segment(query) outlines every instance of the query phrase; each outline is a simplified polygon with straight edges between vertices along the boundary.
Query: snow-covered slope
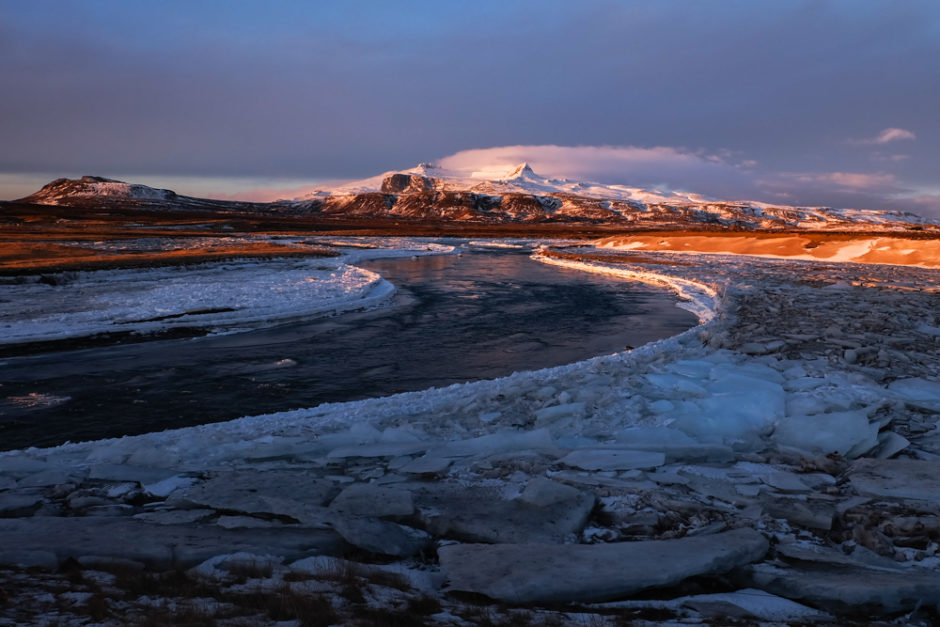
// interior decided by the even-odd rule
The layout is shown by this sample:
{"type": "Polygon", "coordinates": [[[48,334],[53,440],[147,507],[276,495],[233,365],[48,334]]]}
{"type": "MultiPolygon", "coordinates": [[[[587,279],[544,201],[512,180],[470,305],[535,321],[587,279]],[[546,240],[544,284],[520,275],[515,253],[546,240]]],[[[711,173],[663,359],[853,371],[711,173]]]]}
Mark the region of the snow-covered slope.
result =
{"type": "Polygon", "coordinates": [[[754,201],[723,201],[696,194],[541,177],[526,162],[510,168],[495,166],[473,171],[456,171],[424,163],[408,170],[388,172],[368,179],[319,189],[301,198],[270,203],[241,203],[191,198],[169,191],[95,177],[55,180],[22,202],[83,207],[116,205],[148,208],[223,211],[244,211],[337,218],[360,218],[486,224],[527,223],[568,223],[604,225],[640,229],[664,228],[702,230],[733,228],[787,230],[802,229],[871,231],[940,230],[940,224],[916,215],[897,211],[838,209],[815,207],[776,206],[754,201]]]}

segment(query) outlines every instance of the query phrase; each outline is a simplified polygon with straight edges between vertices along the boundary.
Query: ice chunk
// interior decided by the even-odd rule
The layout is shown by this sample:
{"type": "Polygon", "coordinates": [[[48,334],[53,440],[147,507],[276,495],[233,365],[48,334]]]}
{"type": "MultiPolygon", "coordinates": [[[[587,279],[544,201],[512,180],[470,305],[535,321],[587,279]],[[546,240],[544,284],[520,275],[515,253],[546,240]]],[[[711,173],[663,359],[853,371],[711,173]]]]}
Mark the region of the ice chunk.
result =
{"type": "Polygon", "coordinates": [[[665,399],[660,399],[649,404],[650,410],[658,414],[666,414],[671,412],[675,410],[675,405],[671,402],[665,399]]]}
{"type": "Polygon", "coordinates": [[[229,554],[218,555],[208,559],[189,570],[190,574],[206,578],[219,579],[224,579],[230,576],[230,571],[236,571],[243,572],[247,569],[263,571],[269,570],[283,562],[281,557],[270,555],[261,555],[244,552],[238,552],[229,554]]]}
{"type": "Polygon", "coordinates": [[[707,395],[706,391],[703,387],[687,377],[673,374],[646,374],[646,379],[655,386],[669,393],[675,393],[697,397],[702,397],[707,395]]]}
{"type": "Polygon", "coordinates": [[[780,384],[735,373],[727,376],[721,380],[709,383],[707,387],[711,395],[698,401],[698,411],[686,411],[676,419],[675,426],[694,438],[703,442],[716,441],[730,441],[748,442],[768,433],[774,424],[784,416],[785,394],[780,384]]]}
{"type": "Polygon", "coordinates": [[[371,443],[354,446],[342,446],[332,450],[327,456],[328,459],[340,459],[350,457],[389,457],[422,453],[435,446],[435,442],[395,441],[371,443]]]}
{"type": "Polygon", "coordinates": [[[550,432],[544,428],[531,431],[504,431],[466,440],[449,442],[434,450],[433,454],[438,456],[457,457],[485,455],[514,450],[541,449],[554,449],[555,445],[550,432]]]}
{"type": "Polygon", "coordinates": [[[399,468],[400,472],[411,474],[439,474],[445,472],[454,461],[451,459],[434,455],[427,455],[419,457],[399,468]]]}
{"type": "Polygon", "coordinates": [[[940,411],[940,383],[919,378],[908,378],[894,381],[888,385],[888,389],[912,404],[935,410],[940,411]]]}
{"type": "Polygon", "coordinates": [[[689,446],[697,443],[694,439],[681,431],[667,427],[629,427],[614,435],[615,439],[620,443],[626,444],[638,449],[657,448],[673,446],[689,446]]]}
{"type": "Polygon", "coordinates": [[[177,489],[190,486],[196,482],[195,478],[177,475],[165,479],[155,483],[149,484],[143,486],[144,491],[153,496],[160,497],[166,497],[177,489]]]}
{"type": "Polygon", "coordinates": [[[5,454],[0,456],[0,472],[19,474],[25,474],[39,472],[49,468],[47,462],[39,460],[25,454],[5,454]]]}
{"type": "Polygon", "coordinates": [[[778,424],[772,436],[778,444],[814,453],[823,454],[834,452],[845,455],[862,444],[874,440],[873,446],[877,444],[877,427],[870,424],[865,410],[858,410],[810,416],[789,416],[778,424]]]}
{"type": "Polygon", "coordinates": [[[359,516],[385,517],[390,516],[409,516],[414,512],[414,508],[411,493],[406,490],[377,486],[373,484],[356,483],[345,488],[330,504],[330,508],[336,511],[359,516]]]}
{"type": "Polygon", "coordinates": [[[796,392],[815,389],[825,384],[826,380],[822,378],[810,377],[803,377],[790,380],[786,382],[785,387],[788,391],[796,392]]]}
{"type": "Polygon", "coordinates": [[[892,431],[886,431],[878,435],[878,446],[875,452],[876,457],[882,459],[886,459],[891,457],[909,446],[910,442],[902,436],[892,431]]]}
{"type": "Polygon", "coordinates": [[[746,619],[754,618],[781,624],[798,624],[806,622],[819,622],[831,620],[831,616],[815,609],[757,589],[744,589],[733,592],[698,595],[684,598],[682,604],[708,616],[718,617],[720,621],[728,620],[731,615],[738,615],[746,619]]]}
{"type": "Polygon", "coordinates": [[[565,418],[581,418],[585,412],[585,402],[574,402],[570,403],[552,406],[535,411],[536,423],[540,425],[550,424],[565,418]]]}
{"type": "Polygon", "coordinates": [[[784,377],[775,369],[763,364],[759,363],[755,359],[751,359],[740,365],[724,364],[720,364],[714,367],[710,373],[710,378],[717,381],[725,380],[731,377],[739,376],[759,379],[779,384],[784,383],[784,377]]]}
{"type": "Polygon", "coordinates": [[[580,449],[571,452],[559,461],[566,465],[587,470],[627,470],[637,468],[650,468],[665,465],[665,454],[661,452],[623,449],[580,449]]]}
{"type": "Polygon", "coordinates": [[[799,364],[790,367],[783,371],[784,377],[788,379],[798,379],[803,378],[807,376],[807,372],[803,366],[799,364]]]}
{"type": "Polygon", "coordinates": [[[701,360],[681,360],[670,364],[667,368],[668,372],[695,379],[703,379],[708,378],[709,372],[716,366],[712,362],[701,360]]]}
{"type": "Polygon", "coordinates": [[[646,588],[671,586],[689,577],[705,574],[722,573],[760,559],[767,552],[768,544],[761,534],[751,529],[738,529],[721,534],[659,541],[621,542],[599,545],[497,544],[453,544],[440,547],[439,552],[441,567],[450,582],[450,590],[478,593],[510,603],[561,603],[583,601],[599,601],[627,597],[646,588]]]}

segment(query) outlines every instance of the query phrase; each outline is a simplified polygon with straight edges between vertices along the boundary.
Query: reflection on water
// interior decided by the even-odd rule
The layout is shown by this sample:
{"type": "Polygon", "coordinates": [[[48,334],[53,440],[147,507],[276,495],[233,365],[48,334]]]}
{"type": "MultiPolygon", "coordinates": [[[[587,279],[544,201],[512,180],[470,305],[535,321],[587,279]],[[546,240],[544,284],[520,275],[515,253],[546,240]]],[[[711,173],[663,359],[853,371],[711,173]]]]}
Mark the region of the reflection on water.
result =
{"type": "Polygon", "coordinates": [[[564,364],[676,334],[696,323],[692,314],[675,307],[672,294],[602,276],[540,264],[517,252],[486,253],[387,260],[364,264],[400,287],[392,308],[291,324],[230,336],[142,343],[11,359],[0,365],[0,448],[6,449],[131,434],[315,405],[322,402],[350,400],[505,375],[517,371],[564,364]],[[71,398],[67,403],[27,410],[3,402],[3,398],[40,394],[71,398]]]}

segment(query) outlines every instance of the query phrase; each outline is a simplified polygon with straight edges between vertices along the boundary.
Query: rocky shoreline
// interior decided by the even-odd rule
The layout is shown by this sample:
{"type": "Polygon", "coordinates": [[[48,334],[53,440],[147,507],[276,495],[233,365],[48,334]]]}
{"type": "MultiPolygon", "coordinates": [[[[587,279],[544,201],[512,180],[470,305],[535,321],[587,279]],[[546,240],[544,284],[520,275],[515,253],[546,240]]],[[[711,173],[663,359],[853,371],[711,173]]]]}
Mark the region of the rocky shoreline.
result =
{"type": "Polygon", "coordinates": [[[116,440],[0,454],[0,624],[58,621],[62,624],[267,624],[291,619],[296,624],[580,624],[758,622],[765,624],[930,624],[940,618],[940,431],[940,328],[937,271],[905,267],[643,252],[643,263],[630,263],[614,251],[590,248],[590,261],[566,261],[594,271],[628,272],[715,295],[703,325],[674,338],[609,357],[493,381],[116,440]]]}

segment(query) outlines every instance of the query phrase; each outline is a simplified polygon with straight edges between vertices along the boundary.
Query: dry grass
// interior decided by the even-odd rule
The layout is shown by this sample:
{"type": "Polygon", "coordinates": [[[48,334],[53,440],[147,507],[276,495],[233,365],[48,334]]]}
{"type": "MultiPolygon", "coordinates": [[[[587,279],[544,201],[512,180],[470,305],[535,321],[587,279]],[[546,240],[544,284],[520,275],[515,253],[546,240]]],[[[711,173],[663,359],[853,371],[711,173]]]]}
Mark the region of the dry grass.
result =
{"type": "Polygon", "coordinates": [[[124,250],[104,251],[60,243],[0,241],[0,272],[7,274],[21,274],[43,272],[172,266],[244,258],[305,257],[317,257],[334,256],[336,253],[324,247],[316,250],[303,249],[265,242],[234,242],[230,244],[162,251],[146,251],[124,250]]]}

